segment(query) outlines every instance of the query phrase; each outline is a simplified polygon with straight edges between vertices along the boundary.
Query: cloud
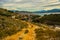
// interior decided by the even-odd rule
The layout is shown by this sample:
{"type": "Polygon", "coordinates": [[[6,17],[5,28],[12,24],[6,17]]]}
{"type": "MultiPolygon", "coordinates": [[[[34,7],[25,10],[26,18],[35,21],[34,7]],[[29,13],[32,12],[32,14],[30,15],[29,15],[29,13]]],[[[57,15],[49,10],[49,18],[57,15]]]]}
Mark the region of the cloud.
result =
{"type": "Polygon", "coordinates": [[[15,2],[21,2],[23,0],[12,0],[15,2]]]}
{"type": "Polygon", "coordinates": [[[13,3],[9,3],[7,4],[3,4],[3,7],[15,7],[20,8],[18,7],[23,8],[28,8],[32,7],[32,4],[28,3],[27,5],[27,3],[23,4],[17,4],[13,3]]]}
{"type": "Polygon", "coordinates": [[[56,2],[58,3],[54,3],[43,6],[45,7],[49,7],[56,6],[60,5],[60,2],[56,2]]]}
{"type": "Polygon", "coordinates": [[[59,4],[60,6],[60,1],[58,0],[0,0],[0,7],[6,8],[9,9],[13,10],[11,9],[23,10],[36,11],[37,10],[50,9],[60,7],[59,4]]]}

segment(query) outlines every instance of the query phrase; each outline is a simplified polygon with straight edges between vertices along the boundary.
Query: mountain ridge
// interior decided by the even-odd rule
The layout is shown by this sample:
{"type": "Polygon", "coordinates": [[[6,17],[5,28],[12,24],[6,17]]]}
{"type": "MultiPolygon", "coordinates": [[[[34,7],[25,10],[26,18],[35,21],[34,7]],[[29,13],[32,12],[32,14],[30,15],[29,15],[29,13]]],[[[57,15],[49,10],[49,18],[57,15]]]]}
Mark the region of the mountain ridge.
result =
{"type": "Polygon", "coordinates": [[[10,11],[18,13],[51,13],[60,12],[60,9],[53,9],[49,10],[43,10],[31,12],[29,11],[24,11],[12,10],[8,10],[10,11]]]}
{"type": "Polygon", "coordinates": [[[45,10],[37,11],[34,13],[51,13],[60,12],[60,9],[52,9],[50,10],[45,10]]]}

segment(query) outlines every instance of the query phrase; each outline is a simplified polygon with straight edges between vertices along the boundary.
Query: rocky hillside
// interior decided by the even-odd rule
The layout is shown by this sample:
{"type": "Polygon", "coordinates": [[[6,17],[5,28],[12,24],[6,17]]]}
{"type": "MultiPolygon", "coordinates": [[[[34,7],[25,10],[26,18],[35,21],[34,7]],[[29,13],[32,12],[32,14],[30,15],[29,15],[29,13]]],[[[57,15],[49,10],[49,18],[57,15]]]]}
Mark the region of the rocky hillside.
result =
{"type": "Polygon", "coordinates": [[[49,28],[49,25],[60,25],[60,15],[58,14],[53,14],[41,16],[37,15],[29,15],[31,16],[27,15],[23,15],[18,13],[18,14],[8,10],[0,8],[0,40],[3,40],[1,39],[6,40],[22,40],[20,39],[27,40],[60,40],[60,27],[55,27],[55,28],[51,26],[49,28]]]}
{"type": "Polygon", "coordinates": [[[60,40],[60,29],[58,28],[52,28],[47,25],[41,25],[39,29],[35,29],[36,36],[36,40],[60,40]]]}
{"type": "Polygon", "coordinates": [[[0,9],[0,39],[4,38],[5,37],[16,33],[22,29],[25,28],[27,28],[27,24],[23,22],[20,20],[15,19],[13,15],[17,15],[17,14],[7,11],[9,10],[4,9],[0,9]]]}

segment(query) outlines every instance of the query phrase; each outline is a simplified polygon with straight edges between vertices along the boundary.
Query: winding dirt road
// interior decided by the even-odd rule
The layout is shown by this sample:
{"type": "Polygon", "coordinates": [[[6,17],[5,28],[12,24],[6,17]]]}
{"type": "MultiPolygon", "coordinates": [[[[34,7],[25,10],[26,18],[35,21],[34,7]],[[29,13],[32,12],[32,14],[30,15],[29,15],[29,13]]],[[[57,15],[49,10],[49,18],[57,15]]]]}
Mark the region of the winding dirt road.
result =
{"type": "Polygon", "coordinates": [[[23,30],[11,36],[9,36],[3,40],[35,40],[36,35],[34,30],[39,27],[28,22],[25,22],[28,24],[28,28],[21,29],[23,30]],[[28,30],[28,33],[25,33],[26,30],[28,30]]]}

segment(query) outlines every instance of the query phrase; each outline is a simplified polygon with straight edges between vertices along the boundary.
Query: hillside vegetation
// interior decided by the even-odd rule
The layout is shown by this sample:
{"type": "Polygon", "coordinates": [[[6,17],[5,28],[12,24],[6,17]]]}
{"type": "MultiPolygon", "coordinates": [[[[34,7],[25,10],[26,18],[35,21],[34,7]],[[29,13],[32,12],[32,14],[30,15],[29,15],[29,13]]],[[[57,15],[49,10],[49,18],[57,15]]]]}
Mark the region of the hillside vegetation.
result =
{"type": "Polygon", "coordinates": [[[27,24],[21,21],[22,20],[17,20],[11,17],[14,15],[15,15],[17,14],[7,11],[9,10],[3,9],[0,8],[0,39],[13,34],[17,33],[19,31],[24,28],[27,28],[27,24]]]}
{"type": "MultiPolygon", "coordinates": [[[[6,38],[8,40],[9,39],[9,40],[12,39],[13,40],[14,39],[14,40],[17,40],[17,37],[19,39],[19,37],[22,37],[23,36],[23,40],[60,40],[60,29],[59,28],[60,28],[60,14],[49,14],[49,15],[40,16],[40,15],[24,15],[19,13],[16,13],[17,12],[9,11],[10,10],[2,9],[2,8],[0,8],[0,40],[2,40],[3,38],[6,38]],[[55,25],[59,25],[59,27],[58,28],[56,28],[57,26],[55,27],[55,25]],[[54,27],[51,27],[49,25],[54,25],[54,27]],[[55,28],[54,27],[55,27],[55,28]],[[16,39],[15,39],[16,38],[16,39]]],[[[21,13],[22,13],[22,12],[21,13]]],[[[21,38],[20,38],[21,39],[21,38]]]]}
{"type": "Polygon", "coordinates": [[[52,25],[60,25],[60,14],[52,14],[48,15],[44,15],[40,20],[41,23],[44,23],[52,25]]]}
{"type": "Polygon", "coordinates": [[[36,40],[60,40],[60,29],[57,30],[49,27],[50,26],[45,25],[44,26],[40,26],[40,28],[39,29],[35,29],[36,36],[36,40]]]}
{"type": "Polygon", "coordinates": [[[48,14],[50,15],[45,15],[41,17],[34,20],[33,22],[38,23],[46,24],[51,25],[60,25],[60,14],[48,14]]]}

